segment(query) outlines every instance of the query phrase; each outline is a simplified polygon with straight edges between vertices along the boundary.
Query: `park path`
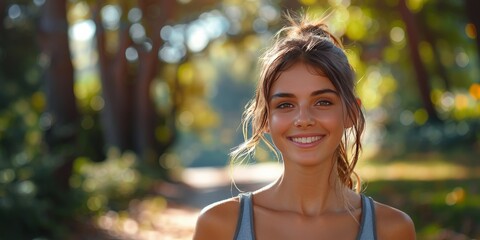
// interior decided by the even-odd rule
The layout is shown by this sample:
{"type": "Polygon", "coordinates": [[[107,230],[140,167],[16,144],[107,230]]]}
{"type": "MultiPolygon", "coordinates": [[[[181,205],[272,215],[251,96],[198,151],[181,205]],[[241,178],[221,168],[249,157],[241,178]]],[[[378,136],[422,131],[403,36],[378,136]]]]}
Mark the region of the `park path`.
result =
{"type": "Polygon", "coordinates": [[[192,238],[195,222],[198,216],[200,209],[214,202],[235,196],[241,191],[253,191],[266,185],[277,178],[280,174],[281,168],[278,164],[271,164],[267,163],[241,167],[236,167],[231,171],[227,168],[199,168],[185,169],[182,174],[182,184],[163,183],[158,188],[158,192],[163,196],[167,198],[170,206],[163,211],[163,225],[162,230],[158,232],[157,238],[140,238],[143,239],[149,239],[180,240],[192,238]],[[235,178],[235,182],[231,181],[235,178]]]}
{"type": "MultiPolygon", "coordinates": [[[[90,237],[86,239],[137,240],[181,240],[192,239],[195,223],[201,209],[211,203],[237,195],[240,189],[244,191],[252,191],[264,186],[278,177],[282,169],[279,164],[271,163],[264,163],[247,166],[236,166],[232,172],[227,168],[195,168],[185,169],[180,176],[177,183],[168,183],[162,182],[157,184],[154,189],[155,196],[132,200],[128,209],[122,212],[110,212],[100,217],[92,224],[104,234],[101,238],[90,237]],[[235,185],[231,180],[235,178],[235,185]]],[[[430,180],[466,178],[480,174],[480,168],[468,168],[447,164],[417,163],[394,163],[382,166],[378,165],[374,166],[368,165],[359,166],[359,173],[366,181],[403,179],[430,180]]]]}
{"type": "Polygon", "coordinates": [[[83,239],[130,240],[188,240],[192,239],[196,220],[202,208],[214,202],[235,196],[239,193],[239,188],[243,191],[252,191],[262,187],[275,179],[281,171],[280,165],[267,163],[242,167],[238,167],[231,173],[228,168],[217,168],[211,167],[184,169],[177,183],[160,182],[154,188],[154,195],[143,199],[132,200],[127,210],[120,212],[109,212],[99,217],[89,224],[89,229],[83,229],[82,232],[88,232],[88,236],[71,237],[72,240],[83,239]],[[232,175],[235,180],[235,185],[232,181],[232,175]]]}

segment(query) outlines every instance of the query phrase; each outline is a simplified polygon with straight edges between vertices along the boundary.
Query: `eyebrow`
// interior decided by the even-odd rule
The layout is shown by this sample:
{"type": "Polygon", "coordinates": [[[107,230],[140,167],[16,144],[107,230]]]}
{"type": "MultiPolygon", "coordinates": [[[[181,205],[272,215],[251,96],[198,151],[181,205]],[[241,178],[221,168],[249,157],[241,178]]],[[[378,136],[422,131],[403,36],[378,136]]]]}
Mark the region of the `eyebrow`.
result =
{"type": "MultiPolygon", "coordinates": [[[[339,94],[338,92],[332,89],[321,89],[315,91],[310,94],[311,97],[328,93],[332,93],[338,96],[339,94]]],[[[290,93],[285,93],[282,92],[274,94],[269,98],[270,101],[275,98],[294,98],[295,96],[294,94],[290,93]]]]}

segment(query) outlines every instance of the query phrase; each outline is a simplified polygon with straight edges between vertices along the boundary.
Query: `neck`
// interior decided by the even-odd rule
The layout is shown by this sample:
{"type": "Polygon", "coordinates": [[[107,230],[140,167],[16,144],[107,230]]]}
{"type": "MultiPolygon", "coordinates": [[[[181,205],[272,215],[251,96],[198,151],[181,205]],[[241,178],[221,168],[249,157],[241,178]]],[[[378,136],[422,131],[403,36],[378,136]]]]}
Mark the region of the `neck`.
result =
{"type": "Polygon", "coordinates": [[[339,180],[335,164],[327,166],[307,167],[285,165],[284,173],[272,186],[275,190],[275,194],[280,199],[284,199],[286,210],[296,212],[302,215],[311,216],[317,216],[323,213],[341,211],[345,210],[345,206],[343,197],[348,190],[339,180]]]}

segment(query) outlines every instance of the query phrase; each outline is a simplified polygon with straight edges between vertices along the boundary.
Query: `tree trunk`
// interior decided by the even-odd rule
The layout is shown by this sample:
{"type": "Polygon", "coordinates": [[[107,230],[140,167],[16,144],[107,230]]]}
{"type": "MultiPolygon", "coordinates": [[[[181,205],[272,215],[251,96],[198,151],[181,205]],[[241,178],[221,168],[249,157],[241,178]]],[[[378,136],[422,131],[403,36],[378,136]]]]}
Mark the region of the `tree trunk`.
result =
{"type": "Polygon", "coordinates": [[[143,23],[153,48],[145,50],[141,44],[134,44],[129,35],[129,23],[119,29],[119,45],[114,54],[108,53],[106,35],[100,19],[99,10],[103,6],[101,2],[97,2],[95,14],[97,45],[99,55],[102,89],[105,104],[102,115],[106,145],[116,147],[122,151],[133,150],[143,161],[156,162],[160,154],[155,137],[155,130],[158,117],[155,111],[150,89],[154,78],[156,77],[159,63],[158,54],[162,41],[159,32],[166,22],[171,19],[176,12],[177,1],[139,0],[138,5],[143,14],[143,23]],[[139,55],[138,60],[138,65],[134,68],[127,60],[124,55],[127,47],[135,47],[139,55]],[[135,69],[135,73],[130,73],[131,68],[135,69]]]}
{"type": "Polygon", "coordinates": [[[432,102],[430,98],[430,94],[431,90],[429,83],[429,76],[425,67],[421,59],[419,52],[419,46],[420,40],[418,35],[418,31],[414,16],[407,6],[405,0],[400,0],[398,7],[402,18],[405,24],[407,33],[407,39],[410,53],[414,69],[417,82],[420,92],[421,97],[424,107],[428,114],[429,120],[434,121],[440,121],[437,114],[432,102]]]}
{"type": "Polygon", "coordinates": [[[466,0],[466,12],[468,17],[471,22],[475,27],[476,31],[476,35],[475,39],[477,47],[477,53],[480,60],[480,39],[479,35],[480,29],[480,14],[479,16],[478,11],[480,8],[480,1],[476,0],[466,0]]]}
{"type": "MultiPolygon", "coordinates": [[[[103,1],[97,1],[94,11],[94,20],[96,24],[96,34],[102,85],[102,90],[105,103],[102,115],[106,145],[117,147],[122,151],[127,150],[132,150],[143,160],[150,163],[157,163],[159,156],[174,142],[174,115],[160,116],[156,113],[151,93],[151,86],[161,64],[158,58],[158,53],[162,43],[159,32],[163,26],[180,15],[190,13],[185,9],[191,9],[200,13],[199,7],[205,7],[213,5],[216,1],[208,0],[196,1],[188,4],[182,5],[175,0],[137,0],[137,5],[142,11],[143,18],[141,23],[146,28],[148,42],[152,44],[151,49],[145,49],[141,43],[134,43],[129,36],[129,30],[130,24],[126,24],[119,31],[119,45],[113,54],[107,52],[107,43],[106,34],[101,22],[99,11],[103,5],[103,1]],[[160,142],[155,138],[156,127],[165,124],[170,126],[172,132],[166,142],[160,142]],[[125,50],[129,47],[134,47],[138,53],[138,63],[129,64],[125,56],[125,50]]],[[[172,111],[174,114],[176,106],[172,106],[172,111]]]]}
{"type": "Polygon", "coordinates": [[[139,0],[139,6],[144,14],[144,20],[152,45],[152,50],[136,49],[139,53],[139,62],[137,78],[135,82],[134,119],[134,135],[135,149],[142,158],[146,161],[152,163],[157,161],[160,154],[155,136],[155,130],[159,116],[155,115],[155,110],[150,89],[153,81],[157,74],[159,62],[158,57],[158,52],[162,44],[162,40],[159,33],[161,29],[173,16],[175,12],[176,0],[163,1],[149,0],[139,0]]]}
{"type": "Polygon", "coordinates": [[[50,124],[46,129],[45,137],[49,150],[55,154],[59,154],[62,161],[54,174],[57,181],[63,189],[68,189],[69,183],[69,178],[72,172],[72,165],[74,158],[72,149],[75,144],[78,131],[78,112],[73,87],[74,82],[73,71],[73,67],[71,61],[68,34],[68,24],[66,18],[66,0],[50,0],[45,2],[42,11],[38,28],[39,32],[39,43],[42,51],[41,58],[44,65],[44,76],[47,104],[46,108],[45,119],[50,119],[50,124]]]}
{"type": "Polygon", "coordinates": [[[105,29],[103,27],[99,13],[102,5],[100,0],[96,5],[94,11],[94,20],[96,24],[96,35],[97,49],[99,56],[100,75],[102,88],[102,93],[104,101],[104,107],[101,113],[101,118],[103,127],[105,143],[106,147],[115,147],[121,150],[125,150],[131,148],[131,133],[130,128],[132,116],[131,111],[131,96],[128,74],[128,63],[124,55],[125,51],[132,42],[128,32],[129,25],[123,26],[118,30],[119,46],[115,53],[111,54],[107,51],[107,42],[105,29]]]}
{"type": "Polygon", "coordinates": [[[436,39],[434,34],[433,34],[431,30],[429,30],[424,21],[422,25],[423,29],[424,27],[424,32],[426,40],[429,42],[432,47],[435,64],[435,67],[439,76],[442,80],[445,88],[445,90],[449,91],[451,90],[451,86],[447,70],[440,60],[440,53],[437,45],[435,39],[436,39]]]}
{"type": "Polygon", "coordinates": [[[0,15],[1,19],[0,22],[2,26],[0,26],[0,29],[4,30],[4,19],[6,14],[4,13],[6,13],[5,8],[6,10],[6,1],[0,1],[0,15]]]}

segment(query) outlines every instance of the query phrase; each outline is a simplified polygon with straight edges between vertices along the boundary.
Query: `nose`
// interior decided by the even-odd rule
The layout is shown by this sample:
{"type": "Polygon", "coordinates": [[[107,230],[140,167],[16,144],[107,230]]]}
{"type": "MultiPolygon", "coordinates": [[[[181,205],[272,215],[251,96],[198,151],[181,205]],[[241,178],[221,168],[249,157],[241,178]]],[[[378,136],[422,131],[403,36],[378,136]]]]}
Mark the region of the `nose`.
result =
{"type": "Polygon", "coordinates": [[[298,113],[294,122],[294,124],[296,127],[303,128],[307,127],[312,126],[315,124],[315,121],[311,114],[309,109],[300,109],[298,112],[298,113]]]}

